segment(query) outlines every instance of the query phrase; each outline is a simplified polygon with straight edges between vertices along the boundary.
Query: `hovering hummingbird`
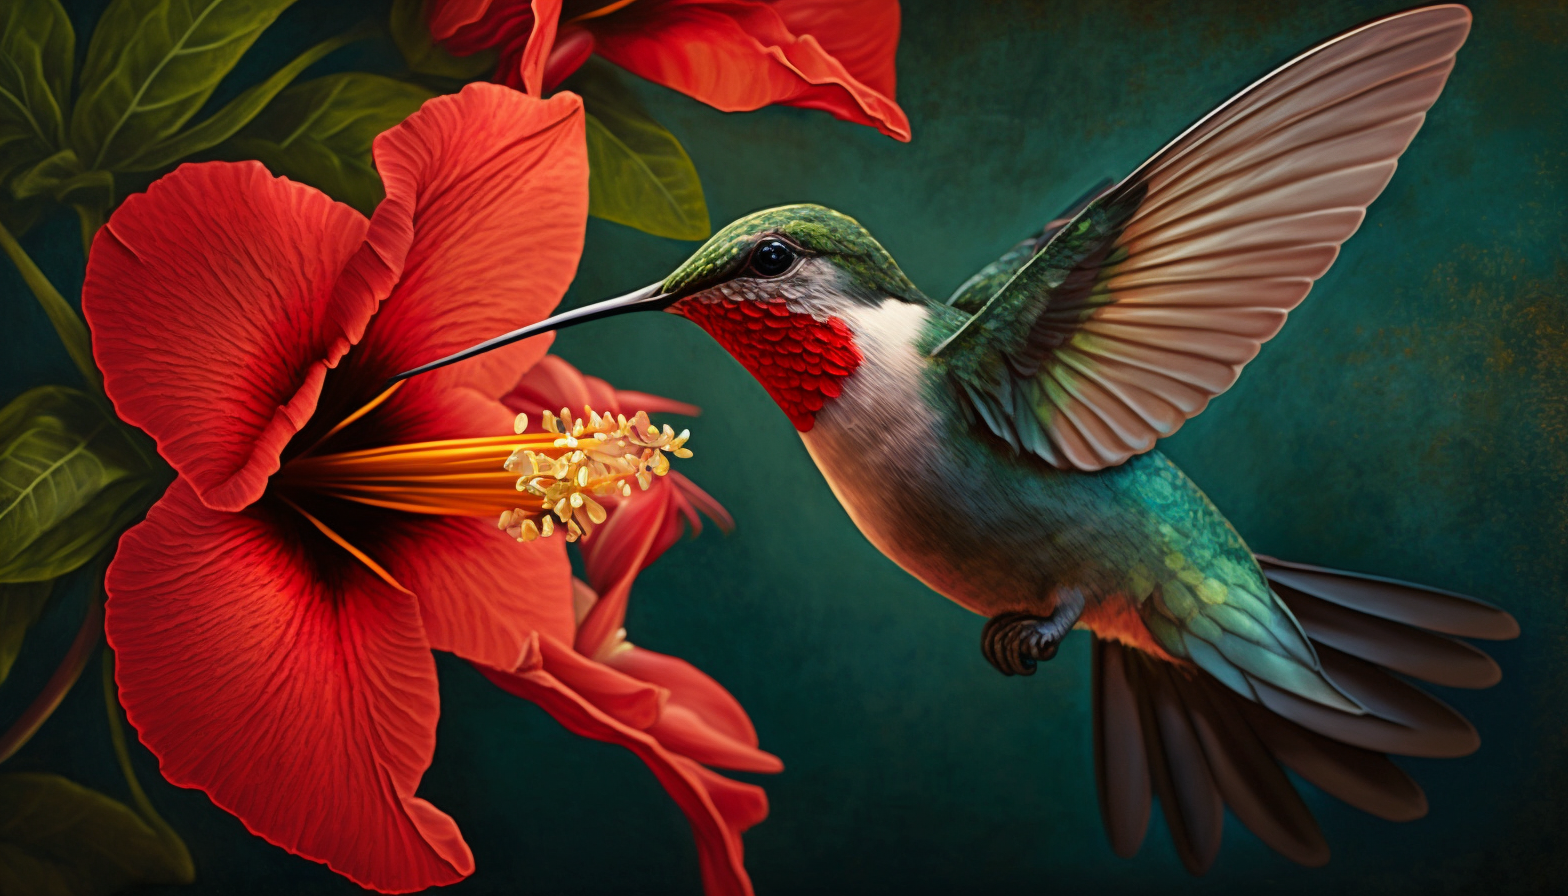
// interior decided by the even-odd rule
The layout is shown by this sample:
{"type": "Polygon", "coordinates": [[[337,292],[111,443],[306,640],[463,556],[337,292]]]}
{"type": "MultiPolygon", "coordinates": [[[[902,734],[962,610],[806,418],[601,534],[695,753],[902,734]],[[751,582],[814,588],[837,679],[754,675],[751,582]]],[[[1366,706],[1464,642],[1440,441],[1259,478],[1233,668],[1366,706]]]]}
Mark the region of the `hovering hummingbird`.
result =
{"type": "Polygon", "coordinates": [[[1454,758],[1478,748],[1476,730],[1449,707],[1390,672],[1452,687],[1487,688],[1501,677],[1491,657],[1453,636],[1502,640],[1519,634],[1510,614],[1472,598],[1396,581],[1255,556],[1209,498],[1154,446],[1228,388],[1332,262],[1385,185],[1444,84],[1472,20],[1466,7],[1446,4],[1394,14],[1349,31],[1294,58],[1203,117],[1126,178],[1075,207],[968,280],[946,302],[926,298],[871,235],[848,216],[813,204],[758,211],[725,227],[668,278],[634,293],[560,314],[400,376],[417,374],[535,334],[628,312],[664,310],[697,322],[754,375],[792,422],[835,494],[871,544],[932,589],[983,616],[982,653],[1003,675],[1031,675],[1073,627],[1093,633],[1096,771],[1102,815],[1114,850],[1125,857],[1138,851],[1157,795],[1182,861],[1193,874],[1205,871],[1218,853],[1224,805],[1269,846],[1302,865],[1326,863],[1328,845],[1282,767],[1356,807],[1391,820],[1413,820],[1428,808],[1421,789],[1383,754],[1454,758]]]}

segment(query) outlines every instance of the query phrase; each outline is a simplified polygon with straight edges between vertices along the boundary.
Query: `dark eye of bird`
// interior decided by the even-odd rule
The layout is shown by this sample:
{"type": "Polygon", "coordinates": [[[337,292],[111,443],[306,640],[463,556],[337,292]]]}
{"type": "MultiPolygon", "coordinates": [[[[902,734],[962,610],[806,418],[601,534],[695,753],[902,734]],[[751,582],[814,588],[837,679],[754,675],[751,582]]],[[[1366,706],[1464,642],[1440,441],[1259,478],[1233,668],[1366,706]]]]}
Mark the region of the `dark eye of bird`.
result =
{"type": "Polygon", "coordinates": [[[776,276],[788,269],[795,259],[795,253],[791,247],[777,239],[767,239],[758,244],[751,257],[751,266],[759,274],[766,277],[776,276]]]}

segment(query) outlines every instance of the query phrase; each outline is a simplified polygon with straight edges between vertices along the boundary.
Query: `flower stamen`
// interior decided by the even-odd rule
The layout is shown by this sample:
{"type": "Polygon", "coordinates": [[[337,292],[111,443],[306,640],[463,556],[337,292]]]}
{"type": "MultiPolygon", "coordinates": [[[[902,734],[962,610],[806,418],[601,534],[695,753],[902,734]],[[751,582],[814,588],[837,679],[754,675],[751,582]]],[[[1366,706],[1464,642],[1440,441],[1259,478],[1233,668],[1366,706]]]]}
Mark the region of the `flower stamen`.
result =
{"type": "Polygon", "coordinates": [[[514,435],[423,442],[320,455],[304,454],[288,462],[277,476],[278,485],[368,505],[414,513],[487,517],[520,542],[550,536],[558,526],[570,542],[586,536],[608,516],[600,499],[630,497],[632,480],[646,490],[654,477],[668,474],[671,454],[684,459],[693,455],[685,446],[690,432],[675,433],[669,425],[657,429],[641,411],[631,418],[598,414],[586,406],[581,417],[566,410],[542,413],[543,432],[527,433],[528,416],[520,413],[514,421],[514,435]]]}

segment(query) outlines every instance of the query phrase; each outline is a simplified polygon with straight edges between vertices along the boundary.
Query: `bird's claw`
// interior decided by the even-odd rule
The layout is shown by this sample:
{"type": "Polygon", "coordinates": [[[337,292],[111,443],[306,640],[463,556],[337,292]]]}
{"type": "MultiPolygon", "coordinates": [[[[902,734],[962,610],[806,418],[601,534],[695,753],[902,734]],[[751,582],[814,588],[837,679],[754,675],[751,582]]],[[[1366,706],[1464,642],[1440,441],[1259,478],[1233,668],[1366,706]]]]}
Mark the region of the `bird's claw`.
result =
{"type": "Polygon", "coordinates": [[[1074,591],[1059,595],[1057,608],[1047,617],[1018,611],[1003,613],[988,620],[982,630],[982,655],[1001,673],[1008,676],[1034,674],[1038,663],[1054,657],[1061,641],[1076,622],[1084,603],[1074,591]]]}

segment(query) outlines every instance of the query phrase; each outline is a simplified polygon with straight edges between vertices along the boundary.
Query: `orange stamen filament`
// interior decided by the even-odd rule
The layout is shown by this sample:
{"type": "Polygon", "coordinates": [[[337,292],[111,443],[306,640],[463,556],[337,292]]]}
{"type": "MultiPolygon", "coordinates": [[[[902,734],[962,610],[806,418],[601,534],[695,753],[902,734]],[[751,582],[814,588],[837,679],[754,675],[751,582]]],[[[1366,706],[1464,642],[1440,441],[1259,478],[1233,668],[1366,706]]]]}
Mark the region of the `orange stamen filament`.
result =
{"type": "Polygon", "coordinates": [[[406,594],[413,594],[375,561],[317,518],[286,497],[282,497],[284,501],[318,529],[321,533],[344,549],[390,586],[406,594]]]}
{"type": "MultiPolygon", "coordinates": [[[[641,411],[631,419],[598,415],[586,407],[584,416],[575,418],[564,408],[559,418],[546,411],[543,433],[425,442],[295,458],[278,473],[279,484],[367,505],[414,513],[498,518],[499,527],[521,542],[550,534],[560,526],[570,541],[584,536],[607,517],[604,508],[594,497],[629,496],[631,480],[644,489],[670,469],[666,453],[689,458],[692,452],[683,447],[690,434],[655,428],[641,411]]],[[[526,418],[520,415],[515,429],[526,429],[526,418]]],[[[334,537],[322,524],[307,515],[328,537],[334,537]]]]}
{"type": "Polygon", "coordinates": [[[617,0],[604,6],[579,15],[569,20],[565,24],[569,25],[605,16],[621,9],[631,4],[634,0],[617,0]]]}

